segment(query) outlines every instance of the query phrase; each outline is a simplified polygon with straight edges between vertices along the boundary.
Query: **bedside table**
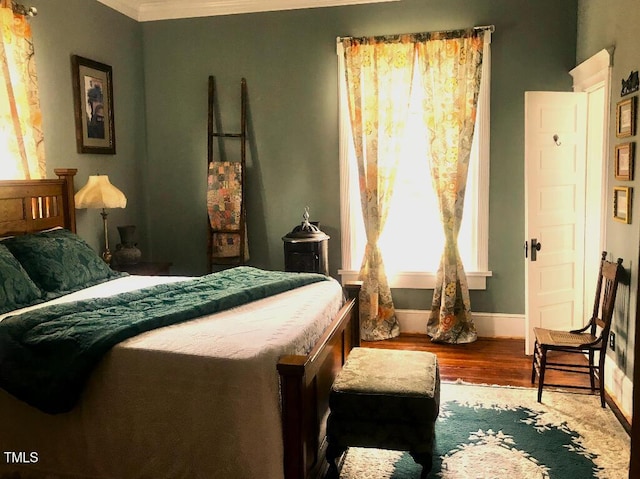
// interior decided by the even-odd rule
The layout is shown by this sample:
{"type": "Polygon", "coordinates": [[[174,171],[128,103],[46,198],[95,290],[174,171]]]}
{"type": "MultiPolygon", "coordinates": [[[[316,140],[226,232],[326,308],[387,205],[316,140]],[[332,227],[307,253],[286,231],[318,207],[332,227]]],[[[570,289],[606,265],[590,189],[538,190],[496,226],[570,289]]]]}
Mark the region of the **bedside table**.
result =
{"type": "Polygon", "coordinates": [[[112,269],[116,271],[125,272],[134,275],[152,276],[165,275],[169,275],[169,270],[172,264],[171,262],[149,262],[143,261],[135,264],[112,265],[112,269]]]}

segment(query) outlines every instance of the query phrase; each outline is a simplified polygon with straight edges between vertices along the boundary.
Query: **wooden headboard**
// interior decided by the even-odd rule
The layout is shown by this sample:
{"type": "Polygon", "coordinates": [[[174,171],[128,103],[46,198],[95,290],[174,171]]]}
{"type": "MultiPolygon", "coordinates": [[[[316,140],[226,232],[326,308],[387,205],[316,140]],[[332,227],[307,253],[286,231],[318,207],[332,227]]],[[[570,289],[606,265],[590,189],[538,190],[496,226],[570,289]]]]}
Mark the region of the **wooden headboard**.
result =
{"type": "Polygon", "coordinates": [[[0,181],[0,236],[18,235],[35,232],[59,226],[76,233],[76,224],[74,194],[74,179],[77,169],[54,169],[58,179],[24,180],[10,180],[0,181]]]}

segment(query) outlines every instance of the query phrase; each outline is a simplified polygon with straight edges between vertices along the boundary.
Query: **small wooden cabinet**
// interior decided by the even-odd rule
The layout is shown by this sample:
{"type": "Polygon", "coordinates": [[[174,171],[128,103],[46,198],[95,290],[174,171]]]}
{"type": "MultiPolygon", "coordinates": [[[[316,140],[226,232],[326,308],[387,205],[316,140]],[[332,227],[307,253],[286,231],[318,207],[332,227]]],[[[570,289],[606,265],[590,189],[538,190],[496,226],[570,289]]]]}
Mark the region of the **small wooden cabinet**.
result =
{"type": "Polygon", "coordinates": [[[168,275],[172,263],[168,262],[148,262],[144,261],[133,264],[122,264],[112,265],[112,268],[117,271],[124,272],[134,275],[151,276],[168,275]]]}

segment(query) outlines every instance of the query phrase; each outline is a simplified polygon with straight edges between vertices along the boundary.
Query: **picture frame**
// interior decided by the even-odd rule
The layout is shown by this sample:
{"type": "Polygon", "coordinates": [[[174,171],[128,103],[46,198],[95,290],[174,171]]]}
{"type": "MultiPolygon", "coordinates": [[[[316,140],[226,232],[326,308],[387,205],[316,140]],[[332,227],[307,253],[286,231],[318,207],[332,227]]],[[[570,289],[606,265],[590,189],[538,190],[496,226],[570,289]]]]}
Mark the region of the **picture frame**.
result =
{"type": "Polygon", "coordinates": [[[615,146],[615,156],[614,154],[615,161],[614,170],[616,180],[628,181],[633,180],[634,174],[634,162],[635,160],[634,155],[635,153],[634,142],[630,142],[628,143],[620,144],[615,146]]]}
{"type": "Polygon", "coordinates": [[[631,224],[632,196],[632,187],[614,187],[613,210],[613,219],[626,224],[631,224]]]}
{"type": "Polygon", "coordinates": [[[72,55],[72,71],[77,151],[81,153],[108,154],[114,155],[116,151],[116,147],[114,123],[112,70],[111,66],[76,55],[72,55]]]}
{"type": "Polygon", "coordinates": [[[639,90],[640,86],[640,79],[638,70],[632,71],[627,79],[622,78],[621,84],[622,86],[620,95],[623,96],[633,93],[639,90]]]}
{"type": "Polygon", "coordinates": [[[635,96],[617,103],[616,116],[616,136],[619,138],[623,138],[635,135],[635,96]]]}

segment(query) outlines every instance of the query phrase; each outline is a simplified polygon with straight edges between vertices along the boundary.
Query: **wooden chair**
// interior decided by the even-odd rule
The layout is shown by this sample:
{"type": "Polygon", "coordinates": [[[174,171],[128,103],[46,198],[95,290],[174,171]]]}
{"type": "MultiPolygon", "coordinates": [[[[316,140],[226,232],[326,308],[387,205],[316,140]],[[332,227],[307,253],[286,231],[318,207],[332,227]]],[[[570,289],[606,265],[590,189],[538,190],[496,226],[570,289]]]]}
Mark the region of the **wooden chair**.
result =
{"type": "Polygon", "coordinates": [[[541,328],[534,328],[535,342],[532,366],[531,383],[535,382],[536,373],[539,377],[538,384],[538,402],[541,402],[543,387],[547,386],[580,389],[589,389],[595,393],[595,377],[597,372],[602,407],[605,408],[604,385],[604,374],[606,353],[618,284],[623,274],[622,259],[618,258],[616,263],[606,261],[606,252],[603,252],[600,267],[593,312],[590,320],[582,329],[570,331],[560,331],[541,328]],[[590,379],[590,386],[566,385],[545,383],[545,372],[549,369],[573,373],[588,374],[590,379]],[[555,351],[588,355],[588,364],[581,364],[565,362],[547,362],[547,355],[548,351],[555,351]],[[598,351],[598,362],[595,364],[595,355],[598,351]]]}

